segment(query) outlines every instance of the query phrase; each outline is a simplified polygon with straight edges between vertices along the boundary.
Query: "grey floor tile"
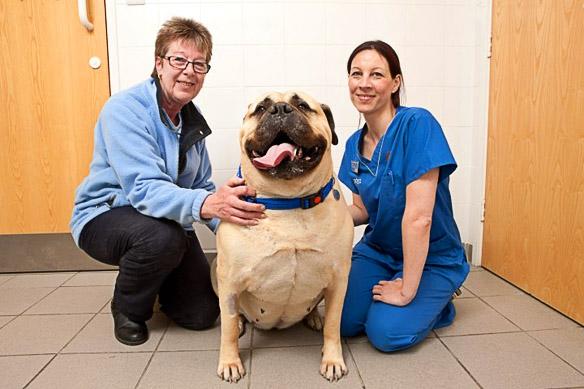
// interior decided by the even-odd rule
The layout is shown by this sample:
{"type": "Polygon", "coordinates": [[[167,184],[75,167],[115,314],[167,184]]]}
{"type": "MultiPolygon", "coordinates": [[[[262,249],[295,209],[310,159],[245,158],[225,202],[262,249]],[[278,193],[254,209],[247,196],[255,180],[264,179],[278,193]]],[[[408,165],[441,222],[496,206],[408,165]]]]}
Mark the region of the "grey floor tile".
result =
{"type": "Polygon", "coordinates": [[[349,373],[339,381],[331,384],[320,375],[321,351],[321,346],[314,346],[254,349],[252,358],[251,389],[271,389],[288,388],[319,389],[326,388],[343,389],[347,388],[356,389],[362,388],[361,380],[346,345],[343,345],[343,351],[344,357],[349,373]]]}
{"type": "MultiPolygon", "coordinates": [[[[111,314],[111,304],[112,296],[110,296],[110,298],[107,302],[102,308],[99,313],[102,314],[111,314]]],[[[113,296],[113,291],[112,294],[113,296]]]]}
{"type": "Polygon", "coordinates": [[[528,333],[556,354],[576,368],[582,373],[584,373],[584,328],[580,327],[575,328],[559,329],[530,332],[528,333]]]}
{"type": "Polygon", "coordinates": [[[472,298],[476,297],[474,294],[467,289],[463,287],[460,288],[461,294],[462,295],[459,295],[455,298],[472,298]]]}
{"type": "Polygon", "coordinates": [[[0,315],[18,315],[22,313],[27,309],[39,301],[50,293],[56,288],[13,288],[0,290],[0,315]]]}
{"type": "MultiPolygon", "coordinates": [[[[110,314],[111,312],[110,303],[112,298],[110,297],[107,304],[100,310],[100,313],[105,313],[110,314]]],[[[161,312],[160,310],[160,306],[158,303],[158,299],[153,306],[153,311],[154,313],[161,312]]],[[[113,288],[112,290],[112,296],[113,294],[113,288]]]]}
{"type": "Polygon", "coordinates": [[[0,355],[18,355],[41,354],[56,353],[71,340],[76,333],[89,321],[92,315],[42,315],[38,316],[21,316],[15,319],[0,330],[0,355]]]}
{"type": "Polygon", "coordinates": [[[216,375],[219,351],[184,351],[182,352],[156,352],[147,370],[141,380],[138,389],[151,388],[155,389],[166,388],[178,389],[185,388],[203,388],[207,389],[222,388],[248,388],[250,362],[249,351],[245,351],[241,353],[242,362],[246,371],[246,376],[236,384],[224,382],[216,375]]]}
{"type": "Polygon", "coordinates": [[[365,333],[359,335],[351,337],[346,337],[344,338],[347,344],[351,344],[368,343],[369,341],[365,333]]]}
{"type": "Polygon", "coordinates": [[[519,327],[524,330],[537,330],[576,327],[579,325],[561,314],[530,296],[523,293],[523,295],[489,297],[484,298],[484,301],[519,327]]]}
{"type": "Polygon", "coordinates": [[[0,274],[0,287],[9,280],[14,277],[14,275],[2,274],[0,274]]]}
{"type": "Polygon", "coordinates": [[[8,356],[0,357],[0,369],[2,377],[0,382],[0,386],[4,389],[12,389],[23,388],[53,357],[53,355],[32,355],[28,356],[8,356]]]}
{"type": "Polygon", "coordinates": [[[25,314],[62,314],[85,313],[96,313],[100,311],[105,304],[110,300],[114,289],[110,286],[89,286],[87,287],[61,287],[39,302],[26,311],[25,314]]]}
{"type": "MultiPolygon", "coordinates": [[[[182,328],[173,323],[171,323],[162,340],[158,349],[160,351],[192,351],[219,350],[220,344],[220,325],[218,324],[211,328],[200,331],[195,331],[182,328]]],[[[248,325],[246,333],[239,340],[239,345],[240,349],[249,349],[251,336],[253,329],[248,325]]]]}
{"type": "Polygon", "coordinates": [[[0,328],[1,328],[10,321],[16,317],[14,316],[0,316],[0,328]]]}
{"type": "Polygon", "coordinates": [[[75,273],[59,273],[27,274],[20,274],[16,275],[6,282],[0,285],[0,289],[9,288],[24,288],[57,287],[63,284],[67,280],[72,277],[75,273]]]}
{"type": "Polygon", "coordinates": [[[507,295],[524,294],[521,290],[488,271],[470,272],[463,286],[475,295],[480,297],[493,296],[507,295]]]}
{"type": "Polygon", "coordinates": [[[128,346],[121,343],[115,339],[113,327],[113,317],[109,314],[97,314],[87,325],[66,347],[62,352],[63,353],[107,352],[111,353],[120,352],[135,352],[154,351],[168,324],[168,318],[163,314],[157,313],[147,323],[149,331],[149,338],[147,342],[138,346],[128,346]]]}
{"type": "Polygon", "coordinates": [[[108,388],[133,388],[138,381],[152,353],[119,353],[117,354],[76,354],[58,355],[43,371],[40,375],[35,378],[28,388],[56,389],[69,388],[97,389],[108,388]]]}
{"type": "Polygon", "coordinates": [[[62,286],[111,286],[115,285],[116,280],[118,272],[116,271],[97,271],[95,272],[80,272],[65,282],[62,286]]]}
{"type": "Polygon", "coordinates": [[[309,328],[302,323],[298,323],[295,325],[288,328],[279,330],[279,329],[266,330],[254,329],[253,344],[253,348],[278,347],[312,345],[323,345],[323,333],[315,331],[309,328]]]}
{"type": "Polygon", "coordinates": [[[526,334],[522,333],[509,333],[442,338],[442,340],[458,359],[469,371],[483,388],[533,388],[572,387],[584,384],[584,376],[578,372],[526,334]]]}
{"type": "Polygon", "coordinates": [[[390,388],[478,388],[476,384],[438,339],[426,339],[421,343],[409,349],[391,353],[383,353],[366,344],[355,344],[350,346],[354,358],[367,389],[390,388]]]}
{"type": "Polygon", "coordinates": [[[457,314],[454,321],[450,326],[435,330],[439,337],[446,336],[459,335],[480,334],[506,332],[520,331],[520,329],[500,314],[479,299],[475,298],[469,298],[465,299],[454,299],[457,314]]]}

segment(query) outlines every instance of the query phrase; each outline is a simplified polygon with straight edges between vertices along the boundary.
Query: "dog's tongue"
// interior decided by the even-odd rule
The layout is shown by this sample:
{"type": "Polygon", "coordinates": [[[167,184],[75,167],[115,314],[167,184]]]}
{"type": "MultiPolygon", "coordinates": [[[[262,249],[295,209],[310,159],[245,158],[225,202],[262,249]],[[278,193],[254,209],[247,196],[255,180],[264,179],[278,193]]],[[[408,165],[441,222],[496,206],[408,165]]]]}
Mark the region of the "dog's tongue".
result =
{"type": "Polygon", "coordinates": [[[286,142],[281,144],[271,146],[265,155],[261,157],[254,158],[252,161],[255,167],[259,169],[269,169],[277,166],[287,157],[293,160],[295,151],[295,146],[286,142]]]}

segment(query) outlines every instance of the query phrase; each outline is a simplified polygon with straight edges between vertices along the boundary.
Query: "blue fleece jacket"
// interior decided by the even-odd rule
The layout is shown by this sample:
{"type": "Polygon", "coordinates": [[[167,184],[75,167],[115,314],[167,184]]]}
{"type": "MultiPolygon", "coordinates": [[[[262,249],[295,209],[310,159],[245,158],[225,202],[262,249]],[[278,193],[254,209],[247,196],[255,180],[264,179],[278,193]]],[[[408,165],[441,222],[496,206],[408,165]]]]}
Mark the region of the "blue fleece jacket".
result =
{"type": "Polygon", "coordinates": [[[201,219],[200,212],[202,203],[216,188],[210,180],[211,168],[204,138],[212,132],[197,109],[190,103],[181,110],[182,132],[178,134],[160,107],[160,98],[157,79],[151,78],[133,87],[116,94],[107,101],[99,115],[94,134],[94,152],[89,174],[77,189],[73,213],[70,225],[74,240],[78,244],[82,229],[90,220],[112,208],[130,205],[145,215],[174,220],[188,230],[194,222],[204,222],[214,231],[219,220],[206,221],[201,219]]]}

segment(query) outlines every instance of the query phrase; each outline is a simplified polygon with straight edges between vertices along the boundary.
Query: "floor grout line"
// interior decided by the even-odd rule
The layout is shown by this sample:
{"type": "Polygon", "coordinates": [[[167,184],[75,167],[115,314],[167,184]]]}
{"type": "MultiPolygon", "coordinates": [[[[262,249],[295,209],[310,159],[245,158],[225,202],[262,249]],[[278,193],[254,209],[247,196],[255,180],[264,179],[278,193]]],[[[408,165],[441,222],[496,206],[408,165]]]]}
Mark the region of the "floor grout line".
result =
{"type": "MultiPolygon", "coordinates": [[[[59,289],[59,286],[57,286],[50,292],[31,305],[24,309],[19,315],[19,316],[23,315],[29,310],[35,306],[39,304],[51,295],[57,290],[59,289]]],[[[47,287],[50,288],[52,287],[47,287]]]]}
{"type": "Polygon", "coordinates": [[[59,354],[54,354],[52,358],[34,375],[23,387],[23,389],[25,389],[42,373],[53,361],[57,356],[59,354]]]}
{"type": "MultiPolygon", "coordinates": [[[[106,313],[101,312],[97,312],[87,311],[87,312],[65,313],[29,313],[25,314],[25,313],[18,315],[19,316],[29,317],[38,316],[65,316],[86,315],[106,315],[106,313]]],[[[104,308],[103,307],[99,309],[101,310],[100,311],[104,308]]]]}
{"type": "MultiPolygon", "coordinates": [[[[60,349],[57,353],[41,353],[0,355],[0,358],[7,357],[32,356],[51,356],[38,372],[25,384],[23,388],[28,388],[53,362],[60,355],[90,355],[113,354],[144,354],[142,358],[146,359],[145,353],[151,353],[134,387],[136,389],[140,386],[152,364],[154,358],[157,354],[187,352],[218,352],[218,348],[190,350],[160,350],[161,345],[168,333],[172,322],[167,318],[166,326],[152,351],[131,351],[97,352],[85,351],[68,353],[64,351],[89,325],[98,315],[107,315],[107,312],[102,312],[109,302],[105,303],[98,312],[76,313],[26,313],[53,294],[58,288],[66,288],[100,286],[104,287],[113,285],[81,285],[67,286],[63,284],[68,282],[79,273],[75,273],[61,284],[55,288],[46,295],[19,314],[13,315],[1,315],[5,317],[12,317],[9,321],[0,326],[0,331],[19,317],[42,316],[68,316],[91,315],[91,317],[60,349]]],[[[512,320],[489,304],[485,299],[492,297],[515,296],[520,294],[507,294],[495,296],[483,296],[475,295],[470,289],[465,288],[471,296],[467,298],[476,298],[519,329],[500,332],[475,333],[455,335],[439,335],[435,332],[435,337],[448,351],[456,361],[479,388],[483,388],[470,371],[445,343],[449,338],[492,335],[524,333],[554,355],[584,377],[584,372],[576,367],[549,348],[532,335],[538,332],[554,330],[568,330],[576,327],[547,328],[532,330],[524,330],[512,320]]],[[[322,343],[290,345],[258,346],[254,345],[254,341],[257,341],[253,325],[248,349],[240,348],[240,351],[249,351],[248,380],[246,388],[250,389],[254,387],[252,380],[254,360],[254,353],[263,349],[295,348],[302,349],[307,348],[322,347],[322,343]]],[[[349,358],[353,360],[353,364],[361,387],[365,389],[365,384],[352,348],[353,345],[364,344],[368,342],[349,343],[343,337],[343,346],[347,348],[349,358]]],[[[556,389],[567,389],[567,387],[552,387],[556,389]]],[[[539,301],[531,295],[521,292],[539,301]]],[[[578,323],[579,328],[583,327],[578,323]]]]}
{"type": "Polygon", "coordinates": [[[524,332],[524,330],[520,329],[516,330],[509,330],[494,332],[488,332],[474,333],[462,334],[444,335],[440,335],[436,334],[436,337],[443,338],[464,337],[472,336],[493,335],[501,334],[518,333],[524,332]]]}
{"type": "MultiPolygon", "coordinates": [[[[533,337],[528,331],[524,331],[525,334],[532,339],[542,346],[547,350],[571,367],[583,376],[584,376],[584,372],[579,369],[568,361],[566,360],[551,349],[547,347],[544,343],[540,342],[537,338],[533,337]]],[[[558,330],[562,330],[560,329],[555,329],[558,330]]]]}
{"type": "Polygon", "coordinates": [[[560,387],[547,387],[544,389],[584,389],[584,386],[575,386],[577,387],[571,386],[564,386],[560,387]]]}
{"type": "MultiPolygon", "coordinates": [[[[99,310],[98,312],[93,314],[89,320],[80,328],[68,342],[59,350],[57,354],[61,354],[61,352],[79,335],[99,314],[99,310]]],[[[104,304],[100,309],[100,310],[104,308],[105,306],[104,304]]],[[[74,314],[77,315],[84,315],[82,314],[74,314]]]]}
{"type": "MultiPolygon", "coordinates": [[[[479,296],[478,299],[496,312],[512,324],[519,328],[522,332],[531,331],[528,329],[524,329],[517,323],[510,318],[509,318],[503,313],[498,310],[493,306],[487,302],[484,298],[479,296]]],[[[555,327],[556,328],[541,328],[536,330],[549,330],[567,328],[577,328],[575,327],[563,327],[559,328],[555,327]]],[[[566,316],[557,311],[554,310],[555,312],[560,314],[565,318],[575,323],[580,327],[582,327],[580,324],[575,322],[566,316]]],[[[542,302],[538,300],[532,296],[525,293],[524,295],[526,295],[540,303],[542,302]]],[[[501,297],[499,296],[484,296],[487,297],[501,297]]],[[[544,304],[547,308],[552,308],[548,306],[544,304]]]]}
{"type": "MultiPolygon", "coordinates": [[[[47,364],[46,363],[25,386],[26,389],[43,371],[45,371],[48,366],[60,355],[61,351],[67,347],[87,326],[97,315],[99,313],[95,313],[85,324],[81,326],[81,327],[61,348],[51,359],[47,364]]],[[[49,293],[45,298],[49,295],[55,291],[49,293]]],[[[58,287],[54,290],[56,290],[60,287],[58,287]]]]}
{"type": "Polygon", "coordinates": [[[20,317],[17,315],[8,315],[3,317],[10,317],[12,318],[5,323],[1,325],[0,326],[0,330],[7,326],[7,325],[13,321],[18,317],[20,317]]]}
{"type": "Polygon", "coordinates": [[[0,355],[0,358],[11,357],[15,357],[34,356],[53,355],[55,355],[55,353],[53,352],[48,352],[44,353],[40,352],[38,353],[19,354],[8,354],[0,355]]]}
{"type": "Polygon", "coordinates": [[[576,324],[581,327],[583,326],[576,321],[542,300],[531,293],[518,287],[492,271],[488,269],[483,269],[493,276],[501,280],[520,292],[516,294],[507,294],[491,296],[482,296],[479,298],[486,297],[490,297],[513,296],[519,296],[524,295],[528,296],[537,302],[544,305],[546,307],[557,313],[566,319],[576,324]]]}
{"type": "Polygon", "coordinates": [[[359,381],[361,384],[362,389],[365,389],[366,387],[364,381],[357,363],[357,361],[355,358],[351,348],[349,344],[345,342],[345,344],[353,362],[357,371],[357,374],[359,381]]]}
{"type": "Polygon", "coordinates": [[[164,331],[154,349],[151,353],[150,357],[145,366],[139,378],[134,387],[134,389],[137,389],[139,385],[146,373],[154,357],[157,352],[159,347],[163,340],[170,326],[170,319],[167,318],[166,327],[164,331]]]}
{"type": "MultiPolygon", "coordinates": [[[[15,277],[11,275],[7,275],[6,277],[1,277],[0,280],[3,279],[4,279],[4,281],[0,281],[0,286],[4,284],[13,278],[15,277]]],[[[4,275],[3,273],[2,275],[4,275]]]]}
{"type": "Polygon", "coordinates": [[[482,389],[483,387],[462,362],[458,358],[453,352],[444,342],[440,337],[437,337],[438,341],[443,345],[456,361],[463,369],[472,380],[476,383],[478,387],[482,389]]]}
{"type": "MultiPolygon", "coordinates": [[[[510,323],[518,328],[522,331],[524,331],[525,330],[516,323],[494,307],[486,301],[483,297],[479,296],[477,296],[478,299],[490,308],[500,315],[506,320],[510,323]]],[[[487,296],[490,297],[492,296],[487,296]]],[[[496,297],[498,296],[493,296],[496,297]]]]}

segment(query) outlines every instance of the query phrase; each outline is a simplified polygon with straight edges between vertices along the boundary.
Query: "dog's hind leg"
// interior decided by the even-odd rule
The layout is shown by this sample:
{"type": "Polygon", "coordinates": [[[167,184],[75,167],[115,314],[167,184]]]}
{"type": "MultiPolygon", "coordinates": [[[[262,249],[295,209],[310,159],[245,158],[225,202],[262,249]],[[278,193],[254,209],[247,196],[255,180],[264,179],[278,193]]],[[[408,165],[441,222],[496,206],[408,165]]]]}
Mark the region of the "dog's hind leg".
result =
{"type": "Polygon", "coordinates": [[[320,313],[317,305],[303,320],[303,322],[306,326],[315,331],[319,332],[323,330],[324,324],[324,318],[320,313]]]}
{"type": "Polygon", "coordinates": [[[316,301],[317,301],[313,308],[303,320],[304,324],[311,329],[318,332],[322,331],[324,326],[324,318],[321,314],[319,308],[323,301],[323,294],[320,294],[316,301]]]}
{"type": "Polygon", "coordinates": [[[244,316],[240,314],[239,317],[238,327],[239,329],[239,338],[243,337],[245,335],[248,321],[247,320],[244,316]]]}

